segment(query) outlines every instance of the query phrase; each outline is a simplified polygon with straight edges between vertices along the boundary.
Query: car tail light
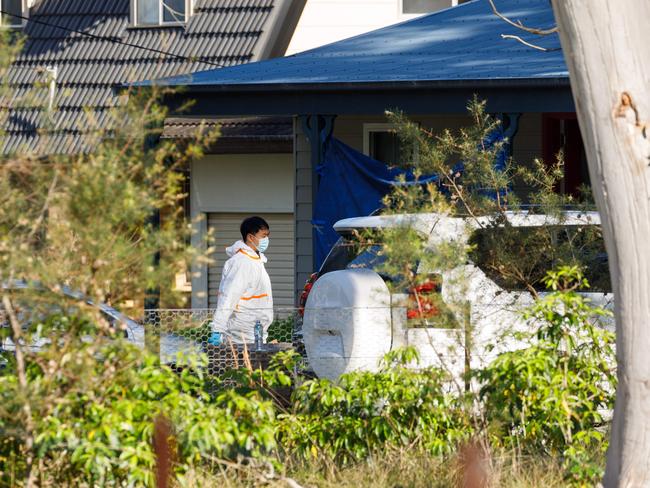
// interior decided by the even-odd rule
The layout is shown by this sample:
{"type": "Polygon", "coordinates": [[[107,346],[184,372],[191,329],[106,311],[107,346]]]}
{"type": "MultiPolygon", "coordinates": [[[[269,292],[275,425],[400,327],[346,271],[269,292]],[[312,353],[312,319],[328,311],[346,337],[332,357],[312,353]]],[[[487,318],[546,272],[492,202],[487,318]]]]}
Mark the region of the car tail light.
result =
{"type": "Polygon", "coordinates": [[[298,313],[301,317],[304,316],[304,309],[310,292],[315,282],[319,277],[318,273],[313,273],[307,281],[300,296],[299,303],[298,313]]]}
{"type": "Polygon", "coordinates": [[[440,310],[436,303],[436,299],[439,292],[439,284],[435,281],[429,280],[419,285],[413,287],[409,293],[407,312],[407,319],[414,320],[430,319],[440,315],[440,310]]]}

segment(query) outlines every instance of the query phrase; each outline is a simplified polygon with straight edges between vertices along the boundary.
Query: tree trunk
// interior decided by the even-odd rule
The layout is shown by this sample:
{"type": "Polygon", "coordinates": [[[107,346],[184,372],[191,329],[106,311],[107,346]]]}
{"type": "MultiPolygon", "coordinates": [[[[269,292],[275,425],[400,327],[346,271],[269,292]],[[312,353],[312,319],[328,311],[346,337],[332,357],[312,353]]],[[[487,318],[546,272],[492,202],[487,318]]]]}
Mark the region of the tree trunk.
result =
{"type": "Polygon", "coordinates": [[[572,90],[587,154],[593,191],[602,220],[616,305],[618,377],[619,382],[604,485],[608,487],[635,487],[650,486],[650,142],[650,21],[650,0],[552,0],[565,57],[570,73],[572,90]]]}

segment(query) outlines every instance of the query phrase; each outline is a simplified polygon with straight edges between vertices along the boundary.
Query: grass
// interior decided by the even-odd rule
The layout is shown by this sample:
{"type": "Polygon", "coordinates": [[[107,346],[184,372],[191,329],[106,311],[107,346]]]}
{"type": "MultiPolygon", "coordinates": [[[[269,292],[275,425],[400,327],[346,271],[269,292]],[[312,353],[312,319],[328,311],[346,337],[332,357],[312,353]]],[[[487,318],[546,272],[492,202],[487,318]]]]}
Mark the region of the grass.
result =
{"type": "Polygon", "coordinates": [[[565,487],[559,460],[542,457],[525,457],[512,452],[494,453],[484,457],[479,449],[467,449],[464,453],[445,458],[408,450],[379,453],[370,460],[347,468],[339,468],[327,462],[317,462],[307,465],[294,464],[283,473],[275,472],[269,465],[253,467],[233,463],[217,465],[211,472],[192,472],[189,477],[189,486],[199,486],[225,488],[264,486],[274,487],[351,488],[543,488],[565,487]]]}

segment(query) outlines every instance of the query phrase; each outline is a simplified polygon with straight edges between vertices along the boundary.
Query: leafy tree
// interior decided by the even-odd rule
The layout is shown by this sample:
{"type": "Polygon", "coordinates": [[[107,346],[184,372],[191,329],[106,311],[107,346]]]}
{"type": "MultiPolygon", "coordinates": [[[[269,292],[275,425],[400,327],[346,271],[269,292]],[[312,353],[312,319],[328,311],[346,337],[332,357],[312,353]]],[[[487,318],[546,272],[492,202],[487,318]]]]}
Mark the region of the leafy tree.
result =
{"type": "MultiPolygon", "coordinates": [[[[543,280],[547,270],[562,264],[581,264],[603,250],[597,245],[602,233],[597,229],[562,230],[563,236],[557,236],[563,221],[562,209],[586,210],[594,209],[587,190],[580,198],[555,192],[563,175],[563,160],[561,152],[554,163],[535,159],[531,167],[522,166],[512,159],[506,159],[504,168],[494,165],[507,142],[492,137],[501,127],[501,121],[485,113],[485,102],[476,98],[468,103],[469,124],[455,133],[447,129],[438,135],[412,122],[400,112],[389,112],[389,118],[400,127],[398,134],[402,148],[402,167],[414,174],[417,182],[425,175],[436,175],[438,179],[436,183],[410,185],[398,184],[384,201],[384,214],[406,214],[429,213],[467,218],[479,230],[467,246],[458,242],[449,242],[432,252],[415,228],[407,222],[401,229],[390,229],[380,235],[386,256],[386,274],[396,277],[399,288],[415,288],[425,276],[418,277],[412,263],[420,263],[420,269],[450,270],[470,258],[506,286],[529,290],[535,297],[539,289],[544,289],[543,280]],[[506,217],[507,213],[523,211],[557,217],[556,224],[523,231],[510,225],[506,217]],[[513,190],[519,180],[530,188],[525,205],[513,190]]],[[[601,266],[599,279],[606,281],[607,272],[601,266]]]]}
{"type": "MultiPolygon", "coordinates": [[[[11,395],[0,409],[1,426],[11,431],[15,460],[19,459],[26,486],[34,486],[36,473],[35,464],[43,462],[41,421],[52,418],[61,401],[79,391],[76,385],[95,380],[103,385],[120,380],[118,373],[120,366],[107,361],[107,368],[99,378],[80,378],[76,374],[63,381],[71,370],[71,364],[87,366],[77,374],[93,375],[104,360],[101,355],[106,341],[121,335],[93,303],[122,304],[145,296],[146,290],[169,283],[182,264],[194,259],[206,259],[185,245],[191,227],[183,220],[180,204],[182,175],[180,171],[193,158],[200,157],[215,135],[200,129],[191,143],[158,139],[166,111],[158,102],[164,90],[146,94],[128,93],[128,102],[111,110],[100,124],[89,115],[85,132],[93,136],[94,146],[85,152],[68,156],[31,154],[23,152],[3,156],[0,166],[0,264],[2,339],[11,339],[13,351],[3,351],[7,365],[2,373],[4,386],[11,395]],[[155,226],[151,216],[163,212],[166,216],[155,226]],[[44,339],[49,342],[38,353],[33,346],[44,339]],[[64,286],[76,291],[78,299],[63,292],[64,286]],[[49,320],[54,315],[62,315],[70,320],[49,320]]],[[[1,69],[5,74],[18,45],[6,35],[2,40],[3,52],[1,69]]],[[[2,94],[5,119],[9,103],[22,103],[4,86],[2,94]]],[[[41,87],[35,86],[31,97],[36,101],[41,87]]]]}

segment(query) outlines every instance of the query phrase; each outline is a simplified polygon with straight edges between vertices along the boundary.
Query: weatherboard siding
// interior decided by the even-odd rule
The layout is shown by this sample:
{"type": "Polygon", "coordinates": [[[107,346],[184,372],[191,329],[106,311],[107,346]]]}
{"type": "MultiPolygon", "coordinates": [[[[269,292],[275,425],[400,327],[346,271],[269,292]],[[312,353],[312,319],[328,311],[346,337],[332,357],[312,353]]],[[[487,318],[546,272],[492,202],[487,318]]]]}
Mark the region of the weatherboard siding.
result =
{"type": "Polygon", "coordinates": [[[295,269],[296,277],[295,284],[296,300],[304,284],[314,270],[313,249],[313,233],[312,218],[314,194],[313,182],[314,178],[311,160],[311,150],[310,145],[302,126],[301,120],[297,116],[294,120],[294,134],[295,194],[295,269]]]}

